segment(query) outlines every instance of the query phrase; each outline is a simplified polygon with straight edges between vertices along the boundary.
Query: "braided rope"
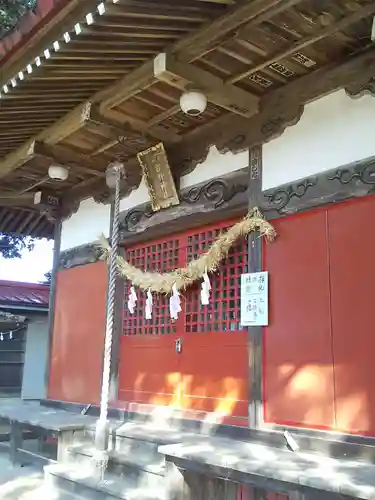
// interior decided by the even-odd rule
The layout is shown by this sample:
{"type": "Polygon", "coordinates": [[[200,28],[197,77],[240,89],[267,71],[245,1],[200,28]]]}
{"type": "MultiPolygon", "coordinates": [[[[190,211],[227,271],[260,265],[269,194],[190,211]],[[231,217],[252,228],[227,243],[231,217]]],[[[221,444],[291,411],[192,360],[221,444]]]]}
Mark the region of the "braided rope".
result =
{"type": "Polygon", "coordinates": [[[108,414],[108,410],[110,393],[110,380],[111,360],[112,346],[113,342],[115,306],[116,292],[117,256],[119,241],[119,224],[120,202],[120,186],[121,172],[120,168],[116,172],[116,183],[114,205],[114,211],[111,240],[111,250],[109,256],[109,277],[107,303],[105,339],[101,396],[100,405],[100,413],[97,430],[96,439],[96,443],[103,442],[102,437],[98,434],[105,431],[108,414]]]}

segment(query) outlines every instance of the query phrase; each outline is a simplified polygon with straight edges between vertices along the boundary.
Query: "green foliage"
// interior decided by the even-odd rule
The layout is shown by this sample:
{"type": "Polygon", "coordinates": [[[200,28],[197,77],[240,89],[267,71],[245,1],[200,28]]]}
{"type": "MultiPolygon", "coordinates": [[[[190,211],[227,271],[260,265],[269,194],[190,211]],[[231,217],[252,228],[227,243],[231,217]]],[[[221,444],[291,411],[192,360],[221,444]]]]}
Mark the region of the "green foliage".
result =
{"type": "Polygon", "coordinates": [[[33,239],[29,237],[15,236],[11,236],[0,233],[0,257],[9,258],[20,258],[24,250],[31,251],[34,247],[35,243],[33,239]]]}
{"type": "MultiPolygon", "coordinates": [[[[4,36],[6,32],[13,28],[28,9],[35,8],[37,0],[0,0],[0,37],[4,36]]],[[[34,243],[33,239],[28,237],[11,236],[0,233],[0,257],[11,258],[20,258],[23,250],[32,250],[34,243]]]]}
{"type": "Polygon", "coordinates": [[[44,274],[44,279],[39,283],[43,284],[47,284],[49,285],[51,284],[52,276],[52,271],[49,271],[44,274]]]}
{"type": "Polygon", "coordinates": [[[20,18],[27,10],[35,7],[37,0],[0,0],[0,37],[4,36],[6,32],[14,27],[17,23],[20,18]]]}

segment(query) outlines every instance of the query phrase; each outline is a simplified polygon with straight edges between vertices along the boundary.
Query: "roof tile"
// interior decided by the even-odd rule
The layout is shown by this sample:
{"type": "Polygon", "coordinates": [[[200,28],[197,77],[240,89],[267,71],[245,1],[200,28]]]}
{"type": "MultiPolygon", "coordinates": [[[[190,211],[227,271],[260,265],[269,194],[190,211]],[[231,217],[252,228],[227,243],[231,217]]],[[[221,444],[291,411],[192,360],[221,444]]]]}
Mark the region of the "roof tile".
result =
{"type": "Polygon", "coordinates": [[[18,306],[47,308],[49,304],[49,292],[50,288],[48,285],[24,283],[0,280],[0,306],[18,306]]]}

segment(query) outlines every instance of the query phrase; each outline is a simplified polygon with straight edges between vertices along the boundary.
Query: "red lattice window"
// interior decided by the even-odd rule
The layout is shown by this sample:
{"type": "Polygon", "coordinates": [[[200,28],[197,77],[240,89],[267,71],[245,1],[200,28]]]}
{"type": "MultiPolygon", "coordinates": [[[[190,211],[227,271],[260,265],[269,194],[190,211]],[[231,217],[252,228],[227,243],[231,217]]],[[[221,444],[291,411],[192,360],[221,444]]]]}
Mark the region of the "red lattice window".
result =
{"type": "MultiPolygon", "coordinates": [[[[138,300],[133,316],[128,311],[127,304],[131,283],[128,282],[125,287],[123,331],[124,335],[149,334],[157,335],[175,333],[176,325],[171,322],[169,312],[169,297],[159,294],[153,294],[153,312],[151,320],[145,320],[145,309],[146,293],[141,290],[136,290],[138,300]]],[[[138,246],[127,251],[125,256],[129,262],[136,267],[143,270],[161,272],[167,272],[175,269],[181,266],[180,259],[181,255],[180,246],[180,240],[176,238],[172,238],[167,240],[155,242],[149,245],[138,246]]]]}
{"type": "MultiPolygon", "coordinates": [[[[210,305],[202,306],[200,302],[200,283],[193,286],[186,294],[186,307],[185,324],[186,332],[203,332],[236,331],[241,329],[240,324],[240,277],[247,269],[247,249],[246,240],[244,239],[231,249],[227,258],[220,266],[217,272],[210,275],[211,286],[210,305]]],[[[187,262],[191,261],[210,248],[213,242],[223,229],[227,229],[228,223],[224,227],[204,228],[187,236],[188,244],[186,254],[187,262]]]]}
{"type": "MultiPolygon", "coordinates": [[[[177,328],[184,328],[185,333],[214,332],[227,332],[241,330],[240,319],[240,275],[247,271],[247,242],[243,238],[236,246],[231,249],[227,258],[221,264],[217,272],[210,275],[211,285],[210,303],[207,307],[200,304],[200,282],[182,293],[181,298],[183,310],[177,322],[172,324],[169,312],[169,297],[158,294],[153,294],[153,312],[152,319],[146,321],[144,316],[146,293],[137,289],[138,300],[134,314],[130,315],[127,310],[127,306],[130,284],[125,287],[124,308],[124,335],[149,334],[157,335],[175,333],[177,328]]],[[[132,248],[126,252],[126,257],[130,263],[143,270],[167,272],[185,265],[207,250],[220,233],[237,221],[231,221],[177,235],[171,238],[132,248]]]]}

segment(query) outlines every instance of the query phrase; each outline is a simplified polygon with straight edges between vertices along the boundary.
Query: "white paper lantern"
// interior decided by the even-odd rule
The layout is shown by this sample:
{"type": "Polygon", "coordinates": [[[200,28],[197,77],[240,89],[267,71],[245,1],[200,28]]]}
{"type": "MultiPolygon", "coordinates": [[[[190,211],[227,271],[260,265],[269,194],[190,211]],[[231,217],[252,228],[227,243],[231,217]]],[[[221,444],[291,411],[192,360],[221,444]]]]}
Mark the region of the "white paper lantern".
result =
{"type": "Polygon", "coordinates": [[[180,105],[181,109],[186,115],[193,116],[197,116],[203,113],[207,106],[207,99],[205,95],[201,92],[192,90],[193,91],[187,91],[182,94],[180,98],[180,105]]]}
{"type": "Polygon", "coordinates": [[[68,177],[69,173],[68,169],[60,165],[51,165],[48,170],[48,174],[51,179],[56,180],[65,181],[68,177]]]}

